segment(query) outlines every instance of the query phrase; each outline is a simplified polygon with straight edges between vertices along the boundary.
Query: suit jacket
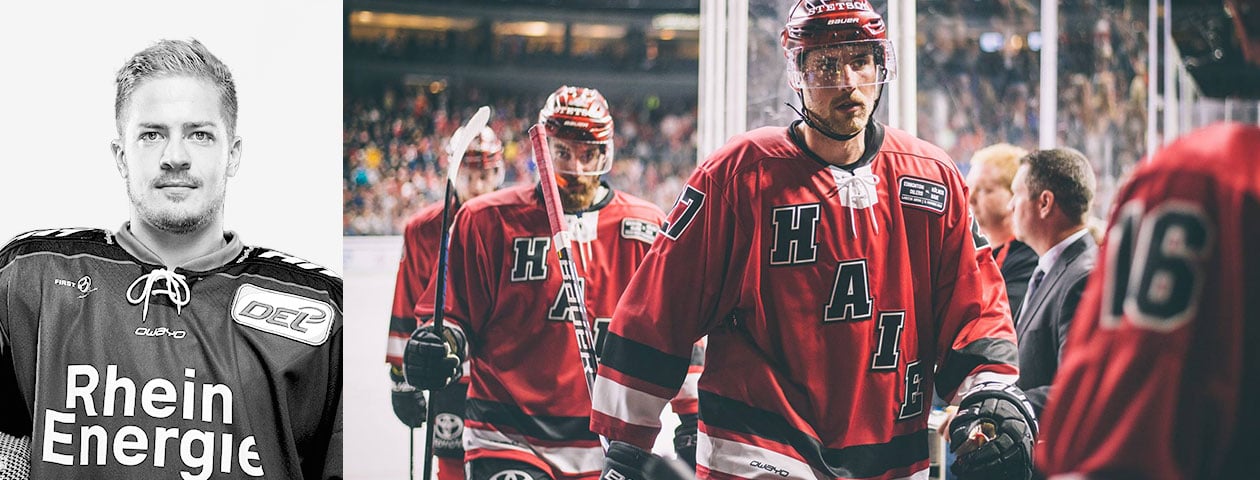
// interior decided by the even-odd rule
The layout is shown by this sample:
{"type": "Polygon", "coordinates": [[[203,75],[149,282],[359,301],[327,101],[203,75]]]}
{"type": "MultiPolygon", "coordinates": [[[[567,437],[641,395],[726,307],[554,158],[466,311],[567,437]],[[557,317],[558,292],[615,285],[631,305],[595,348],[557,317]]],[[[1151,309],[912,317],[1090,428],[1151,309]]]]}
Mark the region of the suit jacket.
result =
{"type": "Polygon", "coordinates": [[[1036,414],[1040,416],[1045,406],[1051,383],[1057,371],[1072,319],[1086,285],[1087,280],[1096,263],[1098,248],[1091,235],[1087,234],[1069,244],[1044,278],[1031,297],[1026,299],[1016,323],[1020,375],[1016,385],[1024,391],[1036,414]]]}
{"type": "Polygon", "coordinates": [[[1005,246],[1007,250],[1000,270],[1004,278],[1008,296],[1008,302],[1013,316],[1018,314],[1024,299],[1029,281],[1038,263],[1038,257],[1034,250],[1026,244],[1012,238],[1005,246]]]}

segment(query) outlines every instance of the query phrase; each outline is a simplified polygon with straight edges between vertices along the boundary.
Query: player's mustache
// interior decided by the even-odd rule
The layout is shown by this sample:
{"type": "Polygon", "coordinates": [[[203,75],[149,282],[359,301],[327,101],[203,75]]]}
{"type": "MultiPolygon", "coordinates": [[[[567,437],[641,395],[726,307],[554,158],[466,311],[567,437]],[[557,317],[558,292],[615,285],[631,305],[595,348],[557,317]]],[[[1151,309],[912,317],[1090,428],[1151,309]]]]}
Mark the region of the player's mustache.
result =
{"type": "Polygon", "coordinates": [[[849,105],[866,105],[857,95],[849,97],[840,99],[836,99],[832,101],[831,108],[840,108],[849,105]]]}
{"type": "Polygon", "coordinates": [[[201,181],[185,173],[175,173],[173,174],[165,174],[155,179],[151,184],[154,188],[173,187],[181,187],[198,188],[202,186],[201,181]]]}

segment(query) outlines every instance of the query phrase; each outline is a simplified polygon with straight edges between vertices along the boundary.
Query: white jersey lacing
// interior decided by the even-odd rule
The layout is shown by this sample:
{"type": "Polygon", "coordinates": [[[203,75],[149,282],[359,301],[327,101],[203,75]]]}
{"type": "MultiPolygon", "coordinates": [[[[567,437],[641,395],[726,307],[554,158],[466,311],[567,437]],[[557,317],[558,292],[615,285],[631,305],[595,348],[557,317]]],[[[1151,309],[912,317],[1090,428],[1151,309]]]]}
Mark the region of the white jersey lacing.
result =
{"type": "Polygon", "coordinates": [[[139,277],[128,287],[127,294],[128,301],[133,304],[139,304],[143,303],[142,322],[146,321],[149,304],[148,298],[152,295],[166,295],[177,308],[177,315],[182,313],[182,307],[190,302],[191,293],[186,281],[185,276],[163,268],[159,268],[139,277]],[[143,280],[143,290],[137,295],[133,296],[133,292],[143,280]],[[165,286],[155,289],[153,285],[160,280],[165,281],[165,286]]]}
{"type": "Polygon", "coordinates": [[[861,209],[867,210],[876,236],[879,230],[874,211],[871,207],[878,202],[876,186],[881,179],[872,172],[868,165],[857,169],[853,174],[836,167],[831,169],[838,188],[838,192],[841,196],[841,203],[850,209],[854,215],[850,215],[852,233],[856,238],[856,210],[861,209]]]}

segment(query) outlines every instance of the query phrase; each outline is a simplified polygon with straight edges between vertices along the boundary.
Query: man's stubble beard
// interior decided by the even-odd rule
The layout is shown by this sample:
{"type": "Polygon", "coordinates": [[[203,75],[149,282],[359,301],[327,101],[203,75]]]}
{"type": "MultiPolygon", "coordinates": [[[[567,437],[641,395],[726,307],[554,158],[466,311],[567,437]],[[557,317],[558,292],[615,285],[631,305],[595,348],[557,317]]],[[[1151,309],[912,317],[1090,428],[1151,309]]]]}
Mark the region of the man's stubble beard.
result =
{"type": "MultiPolygon", "coordinates": [[[[225,195],[225,189],[216,196],[212,197],[205,209],[199,212],[192,212],[186,215],[180,216],[174,212],[154,210],[149,209],[145,203],[136,196],[129,180],[127,186],[128,197],[138,213],[139,218],[147,224],[159,230],[173,234],[187,234],[198,230],[211,222],[222,211],[225,195]]],[[[178,204],[181,202],[172,202],[178,204]]]]}
{"type": "Polygon", "coordinates": [[[586,210],[592,205],[599,190],[600,182],[598,178],[591,184],[582,184],[588,188],[570,190],[565,188],[559,188],[559,192],[563,209],[566,213],[586,210]]]}
{"type": "Polygon", "coordinates": [[[819,119],[824,126],[834,132],[843,135],[850,135],[858,133],[866,126],[869,115],[863,115],[866,110],[865,105],[860,111],[851,116],[844,116],[829,109],[831,115],[819,119]]]}

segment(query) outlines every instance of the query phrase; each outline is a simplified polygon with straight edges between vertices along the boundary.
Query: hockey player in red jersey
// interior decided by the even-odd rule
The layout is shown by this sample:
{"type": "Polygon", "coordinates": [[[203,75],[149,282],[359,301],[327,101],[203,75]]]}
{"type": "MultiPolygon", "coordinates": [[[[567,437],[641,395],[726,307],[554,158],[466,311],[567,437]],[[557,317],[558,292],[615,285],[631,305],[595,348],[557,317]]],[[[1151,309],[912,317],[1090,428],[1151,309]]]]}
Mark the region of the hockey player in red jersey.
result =
{"type": "MultiPolygon", "coordinates": [[[[574,314],[577,303],[562,293],[558,259],[551,253],[552,239],[538,184],[503,189],[468,201],[456,215],[450,241],[445,340],[438,337],[429,326],[418,329],[407,344],[404,361],[407,380],[418,388],[441,387],[457,377],[458,364],[466,355],[470,367],[464,436],[469,479],[508,478],[562,479],[596,479],[605,461],[598,437],[589,430],[591,405],[569,316],[574,314]]],[[[613,124],[606,100],[594,89],[562,86],[549,97],[538,119],[547,129],[566,219],[575,239],[575,259],[584,275],[585,300],[598,343],[622,291],[657,235],[664,213],[650,203],[611,188],[599,178],[611,168],[613,157],[613,124]]],[[[434,281],[417,306],[418,317],[431,316],[436,285],[434,281]]],[[[676,411],[695,414],[693,402],[676,402],[676,411]]]]}
{"type": "MultiPolygon", "coordinates": [[[[435,273],[441,231],[443,204],[435,203],[423,209],[410,219],[404,229],[402,257],[400,261],[392,306],[386,357],[394,384],[391,395],[394,412],[401,422],[413,429],[424,424],[427,411],[423,392],[405,383],[402,367],[403,350],[407,340],[416,329],[415,306],[435,273]]],[[[436,425],[433,451],[438,460],[438,475],[440,480],[463,480],[463,459],[462,434],[464,398],[467,387],[467,379],[462,375],[456,385],[434,392],[431,407],[436,409],[436,425]]],[[[490,127],[485,127],[472,141],[460,165],[456,208],[472,198],[494,191],[502,185],[505,175],[502,144],[490,127]]]]}
{"type": "MultiPolygon", "coordinates": [[[[1045,431],[1037,452],[1038,468],[1054,479],[1260,479],[1260,464],[1254,457],[1260,449],[1260,350],[1260,226],[1260,127],[1222,122],[1190,133],[1155,153],[1136,170],[1117,196],[1098,263],[1079,307],[1045,413],[1045,431]]],[[[1260,67],[1260,1],[1229,2],[1247,61],[1260,67]]]]}
{"type": "Polygon", "coordinates": [[[37,479],[220,478],[320,479],[341,477],[341,392],[342,279],[318,266],[273,250],[245,245],[238,234],[225,230],[223,206],[227,182],[240,165],[241,139],[235,135],[237,95],[230,71],[198,41],[162,41],[134,55],[118,73],[116,107],[118,138],[112,143],[115,165],[125,181],[131,218],[115,232],[92,229],[45,229],[19,235],[0,250],[0,414],[5,433],[32,437],[30,475],[37,479]]]}
{"type": "Polygon", "coordinates": [[[884,479],[927,478],[929,465],[927,416],[933,390],[961,405],[952,436],[955,450],[976,430],[993,440],[960,453],[953,468],[963,478],[1029,478],[1034,421],[1020,390],[1009,385],[1017,379],[1015,336],[1003,284],[988,245],[969,213],[965,182],[943,150],[871,119],[884,83],[893,79],[896,64],[882,18],[864,1],[803,0],[794,5],[782,37],[791,85],[803,100],[802,120],[786,128],[767,126],[735,137],[701,164],[688,181],[651,251],[617,306],[605,344],[594,395],[592,429],[613,440],[604,479],[645,479],[625,453],[627,444],[646,450],[656,433],[658,412],[682,382],[691,343],[707,333],[708,348],[699,388],[700,415],[697,458],[699,478],[884,479]]]}

